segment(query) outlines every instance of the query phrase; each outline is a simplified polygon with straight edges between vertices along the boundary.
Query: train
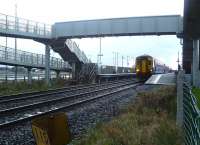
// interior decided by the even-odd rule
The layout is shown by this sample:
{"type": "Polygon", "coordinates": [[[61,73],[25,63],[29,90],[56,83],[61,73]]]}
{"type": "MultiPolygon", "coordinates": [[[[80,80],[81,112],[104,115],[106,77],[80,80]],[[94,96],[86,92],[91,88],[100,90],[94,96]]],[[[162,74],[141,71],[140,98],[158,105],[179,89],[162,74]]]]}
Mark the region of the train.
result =
{"type": "Polygon", "coordinates": [[[136,57],[135,66],[136,77],[143,78],[147,78],[151,76],[152,74],[156,74],[167,73],[171,71],[171,69],[166,65],[157,59],[156,59],[149,55],[143,55],[136,57]]]}

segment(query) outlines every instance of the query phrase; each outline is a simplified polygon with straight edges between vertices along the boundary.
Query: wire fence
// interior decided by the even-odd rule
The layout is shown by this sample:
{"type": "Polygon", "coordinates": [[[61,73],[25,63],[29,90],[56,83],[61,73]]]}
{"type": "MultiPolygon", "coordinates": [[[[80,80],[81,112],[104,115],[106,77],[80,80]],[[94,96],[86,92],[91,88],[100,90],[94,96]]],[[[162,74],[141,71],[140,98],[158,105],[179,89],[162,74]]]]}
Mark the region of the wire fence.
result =
{"type": "Polygon", "coordinates": [[[200,111],[198,107],[197,99],[192,92],[192,90],[190,86],[185,83],[183,85],[183,123],[185,140],[185,144],[188,145],[200,145],[200,111]]]}

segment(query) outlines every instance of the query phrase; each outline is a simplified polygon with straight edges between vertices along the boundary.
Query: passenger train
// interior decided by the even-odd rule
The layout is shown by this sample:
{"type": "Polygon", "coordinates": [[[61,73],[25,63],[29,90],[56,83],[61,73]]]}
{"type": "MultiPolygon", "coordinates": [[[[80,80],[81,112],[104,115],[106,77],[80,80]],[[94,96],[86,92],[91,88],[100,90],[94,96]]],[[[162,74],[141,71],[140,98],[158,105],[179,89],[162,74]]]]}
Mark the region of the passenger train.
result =
{"type": "Polygon", "coordinates": [[[137,57],[136,56],[135,66],[136,76],[140,78],[147,78],[151,76],[153,74],[166,73],[170,71],[170,68],[164,64],[162,63],[158,60],[149,55],[142,55],[137,57]]]}

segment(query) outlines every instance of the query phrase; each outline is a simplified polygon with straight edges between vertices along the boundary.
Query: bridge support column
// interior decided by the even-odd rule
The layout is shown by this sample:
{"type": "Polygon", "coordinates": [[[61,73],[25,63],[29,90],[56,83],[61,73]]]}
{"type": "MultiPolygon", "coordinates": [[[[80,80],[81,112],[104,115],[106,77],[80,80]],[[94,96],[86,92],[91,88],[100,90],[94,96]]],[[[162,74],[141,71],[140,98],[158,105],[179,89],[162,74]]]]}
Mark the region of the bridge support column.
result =
{"type": "Polygon", "coordinates": [[[76,79],[76,63],[74,61],[72,64],[72,79],[76,79]]]}
{"type": "Polygon", "coordinates": [[[28,75],[27,73],[28,79],[28,84],[32,84],[32,79],[31,68],[27,68],[27,71],[28,75]]]}
{"type": "Polygon", "coordinates": [[[48,45],[46,45],[45,50],[45,80],[47,85],[50,85],[50,46],[48,45]]]}
{"type": "Polygon", "coordinates": [[[199,73],[200,75],[199,66],[199,40],[193,40],[193,55],[192,70],[192,80],[193,86],[198,87],[200,86],[200,77],[199,73]]]}

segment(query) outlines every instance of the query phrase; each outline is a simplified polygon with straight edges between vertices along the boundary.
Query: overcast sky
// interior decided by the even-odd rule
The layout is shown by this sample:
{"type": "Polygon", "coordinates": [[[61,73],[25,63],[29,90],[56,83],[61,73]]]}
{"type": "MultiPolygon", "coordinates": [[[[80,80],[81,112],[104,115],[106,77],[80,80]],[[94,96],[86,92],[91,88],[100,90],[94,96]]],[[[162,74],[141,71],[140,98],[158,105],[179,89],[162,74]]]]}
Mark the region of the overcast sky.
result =
{"type": "MultiPolygon", "coordinates": [[[[183,11],[183,0],[1,0],[0,12],[5,14],[14,15],[14,5],[17,1],[18,11],[18,16],[24,18],[41,22],[52,24],[56,22],[65,21],[78,20],[93,19],[108,18],[125,17],[140,16],[169,15],[178,14],[182,15],[183,11]]],[[[173,68],[177,68],[177,63],[176,63],[178,51],[181,53],[181,49],[180,40],[176,38],[176,36],[134,36],[130,37],[116,37],[102,38],[102,49],[103,53],[102,62],[103,64],[112,65],[113,63],[113,52],[119,52],[119,65],[121,65],[121,61],[122,55],[126,57],[128,56],[134,58],[139,55],[148,54],[159,59],[168,65],[173,68]]],[[[93,62],[97,62],[97,55],[99,51],[99,38],[78,39],[74,40],[79,44],[80,47],[93,62]]],[[[30,40],[18,40],[18,49],[39,53],[44,53],[44,45],[34,42],[30,40]]],[[[9,39],[7,46],[14,47],[13,39],[9,39]]],[[[5,38],[0,38],[0,44],[5,46],[5,38]]],[[[59,56],[55,53],[51,52],[51,56],[59,56]]]]}

